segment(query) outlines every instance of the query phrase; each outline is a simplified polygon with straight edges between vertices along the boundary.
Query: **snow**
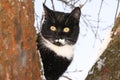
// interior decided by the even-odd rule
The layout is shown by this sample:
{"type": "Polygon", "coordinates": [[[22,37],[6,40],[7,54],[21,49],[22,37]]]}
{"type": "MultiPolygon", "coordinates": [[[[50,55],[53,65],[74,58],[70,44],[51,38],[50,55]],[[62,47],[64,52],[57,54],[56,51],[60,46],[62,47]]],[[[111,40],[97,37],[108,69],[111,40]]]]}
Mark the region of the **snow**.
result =
{"type": "Polygon", "coordinates": [[[40,58],[39,63],[40,61],[41,67],[40,73],[41,72],[42,73],[41,76],[42,80],[46,80],[45,76],[43,75],[44,73],[43,65],[40,53],[39,54],[39,50],[37,51],[40,58]]]}
{"type": "Polygon", "coordinates": [[[101,45],[99,52],[98,51],[99,55],[98,56],[102,55],[102,54],[105,50],[107,47],[109,43],[112,39],[111,37],[113,33],[114,32],[110,32],[112,31],[110,30],[104,40],[102,44],[101,45]]]}
{"type": "Polygon", "coordinates": [[[106,57],[102,58],[104,59],[99,59],[97,63],[97,67],[99,71],[100,71],[105,64],[104,63],[106,59],[106,57]]]}

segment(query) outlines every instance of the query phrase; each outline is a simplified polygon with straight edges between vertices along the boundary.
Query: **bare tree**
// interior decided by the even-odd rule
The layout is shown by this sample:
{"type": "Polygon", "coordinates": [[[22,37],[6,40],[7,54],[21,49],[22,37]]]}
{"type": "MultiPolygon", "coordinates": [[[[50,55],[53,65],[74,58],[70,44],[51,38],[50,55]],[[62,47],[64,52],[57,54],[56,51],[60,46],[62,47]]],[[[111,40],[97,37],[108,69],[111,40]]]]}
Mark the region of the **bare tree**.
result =
{"type": "Polygon", "coordinates": [[[31,0],[0,0],[0,80],[41,80],[40,75],[39,55],[38,55],[36,47],[36,32],[33,25],[34,25],[34,16],[33,1],[31,0]]]}

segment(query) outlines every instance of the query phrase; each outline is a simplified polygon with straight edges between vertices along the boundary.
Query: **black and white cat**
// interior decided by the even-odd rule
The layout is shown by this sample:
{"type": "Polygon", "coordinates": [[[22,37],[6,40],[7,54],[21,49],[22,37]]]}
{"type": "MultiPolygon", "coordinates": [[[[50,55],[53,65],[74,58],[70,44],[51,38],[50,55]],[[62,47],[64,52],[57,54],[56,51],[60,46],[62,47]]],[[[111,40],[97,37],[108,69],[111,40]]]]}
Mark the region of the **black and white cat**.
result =
{"type": "Polygon", "coordinates": [[[70,13],[67,13],[55,11],[51,10],[43,4],[44,9],[45,13],[45,19],[42,25],[42,27],[40,33],[38,33],[37,44],[38,49],[40,52],[40,54],[42,59],[44,71],[44,74],[46,78],[46,80],[57,80],[66,70],[71,62],[73,58],[74,53],[73,50],[75,44],[77,40],[79,33],[79,20],[81,13],[80,9],[81,8],[77,7],[70,13]]]}

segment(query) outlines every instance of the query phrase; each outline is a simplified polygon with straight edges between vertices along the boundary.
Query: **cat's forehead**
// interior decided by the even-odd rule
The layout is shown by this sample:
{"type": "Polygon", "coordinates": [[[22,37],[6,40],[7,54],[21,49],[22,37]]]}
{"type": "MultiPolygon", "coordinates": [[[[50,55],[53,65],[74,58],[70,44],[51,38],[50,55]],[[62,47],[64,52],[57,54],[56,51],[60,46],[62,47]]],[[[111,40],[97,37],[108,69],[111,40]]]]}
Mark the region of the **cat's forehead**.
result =
{"type": "Polygon", "coordinates": [[[65,22],[67,19],[70,13],[67,13],[54,11],[53,14],[54,12],[54,17],[56,22],[59,23],[65,23],[65,22]]]}

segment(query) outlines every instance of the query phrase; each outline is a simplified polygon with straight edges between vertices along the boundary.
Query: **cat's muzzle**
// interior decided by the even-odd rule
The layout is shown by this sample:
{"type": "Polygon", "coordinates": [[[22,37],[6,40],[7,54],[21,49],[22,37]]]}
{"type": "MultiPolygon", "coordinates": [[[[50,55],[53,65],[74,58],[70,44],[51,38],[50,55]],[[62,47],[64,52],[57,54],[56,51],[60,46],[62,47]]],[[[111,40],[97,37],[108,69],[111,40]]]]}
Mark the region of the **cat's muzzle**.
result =
{"type": "Polygon", "coordinates": [[[64,46],[65,44],[65,39],[56,39],[54,42],[55,45],[60,46],[64,46]]]}

